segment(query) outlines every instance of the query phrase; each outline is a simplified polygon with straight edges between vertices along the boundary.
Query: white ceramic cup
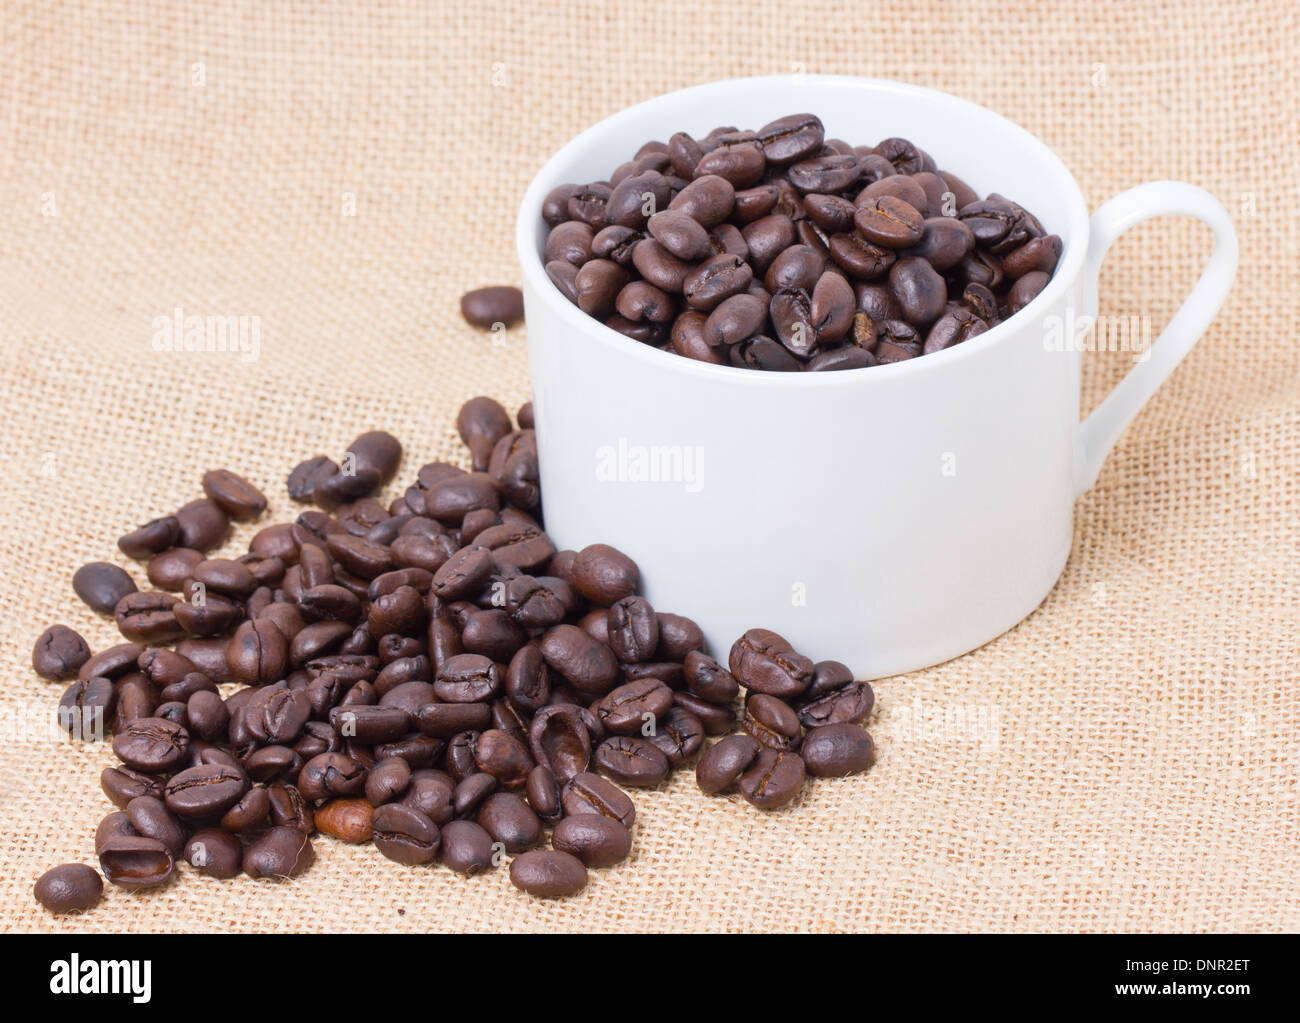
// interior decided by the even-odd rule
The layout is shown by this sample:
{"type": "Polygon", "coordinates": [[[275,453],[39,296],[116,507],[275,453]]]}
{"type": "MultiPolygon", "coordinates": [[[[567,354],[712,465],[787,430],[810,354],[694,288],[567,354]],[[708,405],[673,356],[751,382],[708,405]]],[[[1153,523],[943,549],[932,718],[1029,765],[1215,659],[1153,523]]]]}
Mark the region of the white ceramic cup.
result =
{"type": "Polygon", "coordinates": [[[940,92],[882,80],[801,75],[728,80],[671,93],[622,111],[580,134],[545,164],[525,193],[517,225],[546,527],[561,548],[606,542],[628,553],[642,568],[644,594],[657,609],[694,617],[718,654],[750,627],[772,628],[813,659],[841,659],[862,679],[901,673],[948,660],[996,638],[1035,609],[1059,579],[1071,547],[1073,502],[1091,486],[1119,434],[1208,326],[1229,291],[1238,256],[1229,214],[1207,192],[1185,183],[1153,181],[1118,195],[1089,217],[1080,188],[1060,159],[1035,136],[985,108],[940,92]],[[547,232],[539,211],[555,185],[605,179],[645,141],[684,130],[700,136],[721,123],[756,128],[781,115],[807,111],[822,117],[828,136],[869,144],[892,135],[910,138],[982,195],[997,191],[1027,207],[1064,243],[1052,281],[1024,310],[968,343],[911,361],[850,371],[786,374],[708,365],[633,342],[579,311],[547,279],[540,255],[547,232]],[[1217,236],[1212,255],[1193,291],[1148,351],[1086,421],[1079,422],[1079,326],[1097,313],[1096,283],[1102,258],[1119,235],[1140,221],[1163,214],[1187,214],[1205,222],[1217,236]]]}

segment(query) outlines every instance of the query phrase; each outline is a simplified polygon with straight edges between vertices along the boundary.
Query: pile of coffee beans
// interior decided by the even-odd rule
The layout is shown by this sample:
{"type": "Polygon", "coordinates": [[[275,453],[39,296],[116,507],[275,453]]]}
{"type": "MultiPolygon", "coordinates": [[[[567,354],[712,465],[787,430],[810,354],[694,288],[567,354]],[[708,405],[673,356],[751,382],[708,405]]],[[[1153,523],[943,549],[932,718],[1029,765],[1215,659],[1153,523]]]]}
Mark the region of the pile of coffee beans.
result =
{"type": "MultiPolygon", "coordinates": [[[[406,491],[385,505],[373,495],[401,464],[402,445],[386,432],[363,433],[337,462],[322,454],[298,464],[287,479],[290,497],[307,505],[295,521],[262,527],[239,557],[215,556],[231,518],[256,518],[268,504],[254,485],[224,469],[203,476],[206,498],[125,535],[118,547],[142,561],[153,590],[143,591],[117,566],[94,563],[76,571],[73,588],[93,610],[113,615],[125,641],[96,653],[67,625],[53,625],[35,643],[32,666],[46,679],[71,682],[60,702],[60,722],[81,739],[108,738],[121,765],[104,770],[100,785],[113,806],[93,841],[104,878],[123,889],[148,890],[170,880],[180,859],[212,877],[290,878],[311,866],[316,832],[349,843],[371,843],[390,860],[474,874],[509,860],[510,881],[534,897],[566,897],[585,887],[588,869],[612,866],[629,855],[636,812],[627,789],[656,786],[693,761],[701,790],[716,794],[732,788],[761,810],[794,800],[807,775],[834,776],[865,770],[874,758],[870,735],[859,726],[873,708],[872,688],[836,661],[813,663],[771,631],[751,629],[731,648],[726,668],[707,654],[701,629],[690,618],[655,610],[640,594],[640,567],[610,545],[558,551],[540,524],[540,485],[530,405],[513,421],[499,402],[479,396],[462,407],[456,425],[470,452],[471,471],[443,461],[423,465],[406,491]]],[[[52,912],[82,911],[97,902],[103,885],[90,867],[68,863],[41,877],[34,894],[52,912]]]]}
{"type": "Polygon", "coordinates": [[[1025,306],[1049,281],[1063,246],[1029,211],[995,192],[982,199],[956,175],[938,169],[929,154],[904,138],[889,138],[870,148],[828,138],[817,116],[793,113],[754,131],[720,126],[699,140],[682,131],[665,141],[649,141],[604,181],[559,186],[546,197],[541,213],[550,230],[544,248],[545,271],[558,289],[585,312],[632,339],[703,362],[774,371],[839,370],[893,363],[937,352],[979,335],[1025,306]]]}

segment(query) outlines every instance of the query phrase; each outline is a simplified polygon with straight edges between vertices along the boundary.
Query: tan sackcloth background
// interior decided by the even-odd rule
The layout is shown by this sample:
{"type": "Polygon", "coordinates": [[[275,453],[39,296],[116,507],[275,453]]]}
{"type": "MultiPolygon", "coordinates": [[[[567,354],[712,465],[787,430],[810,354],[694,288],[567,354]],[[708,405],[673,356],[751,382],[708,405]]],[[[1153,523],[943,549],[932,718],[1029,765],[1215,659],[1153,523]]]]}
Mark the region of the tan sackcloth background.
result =
{"type": "MultiPolygon", "coordinates": [[[[0,14],[0,314],[4,476],[0,537],[4,704],[0,919],[13,930],[1296,930],[1300,573],[1300,360],[1296,339],[1300,20],[1294,3],[764,3],[523,1],[518,3],[97,2],[80,5],[9,1],[0,14]],[[634,857],[562,904],[535,903],[510,887],[504,870],[466,881],[443,869],[402,869],[372,851],[319,840],[317,865],[296,884],[211,881],[184,869],[175,884],[143,896],[112,890],[89,917],[56,920],[31,900],[33,878],[62,860],[92,861],[92,829],[109,808],[96,783],[109,751],[42,740],[37,724],[62,689],[31,674],[29,645],[49,622],[67,621],[101,649],[116,633],[73,598],[69,573],[86,559],[117,558],[116,535],[197,495],[204,468],[230,466],[267,488],[276,514],[293,515],[282,481],[299,457],[340,450],[362,428],[387,427],[407,443],[403,480],[427,459],[461,454],[451,424],[461,401],[482,391],[516,407],[528,394],[522,327],[496,345],[458,319],[458,295],[474,285],[519,281],[511,234],[518,196],[546,155],[597,118],[661,92],[722,77],[798,70],[896,77],[973,98],[1019,121],[1062,154],[1093,205],[1148,178],[1182,178],[1209,188],[1232,212],[1242,239],[1238,285],[1214,327],[1126,434],[1077,512],[1075,550],[1061,582],[1040,610],[1003,638],[950,664],[878,684],[878,765],[865,777],[812,784],[791,810],[766,817],[736,799],[704,799],[685,772],[668,789],[639,796],[634,857]],[[151,321],[180,307],[191,313],[261,317],[261,359],[154,353],[151,321]]],[[[1158,331],[1210,250],[1203,227],[1168,219],[1136,229],[1113,250],[1102,277],[1102,313],[1148,317],[1158,331]]],[[[1122,353],[1085,356],[1084,408],[1092,407],[1132,360],[1122,353]]]]}

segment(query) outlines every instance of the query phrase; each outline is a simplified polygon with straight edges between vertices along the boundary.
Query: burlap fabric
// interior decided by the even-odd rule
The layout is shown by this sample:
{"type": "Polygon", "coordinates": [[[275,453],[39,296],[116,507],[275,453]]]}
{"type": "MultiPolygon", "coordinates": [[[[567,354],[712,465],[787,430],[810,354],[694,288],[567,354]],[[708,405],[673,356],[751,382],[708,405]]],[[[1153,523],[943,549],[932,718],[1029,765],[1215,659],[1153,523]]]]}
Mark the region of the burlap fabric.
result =
{"type": "MultiPolygon", "coordinates": [[[[1295,235],[1300,22],[1295,4],[1015,3],[587,3],[361,4],[98,2],[86,4],[7,3],[0,17],[0,299],[5,477],[0,544],[4,621],[3,924],[6,929],[193,930],[1264,930],[1297,928],[1297,696],[1300,361],[1287,314],[1300,282],[1295,235]],[[888,76],[938,87],[992,106],[1038,133],[1066,159],[1093,205],[1143,179],[1179,177],[1208,187],[1233,211],[1241,237],[1240,281],[1217,323],[1125,436],[1078,511],[1075,550],[1061,583],[1033,617],[984,649],[935,669],[880,682],[874,728],[880,761],[866,777],[812,784],[790,810],[767,817],[736,799],[704,799],[688,775],[640,798],[634,857],[567,902],[545,905],[516,893],[502,870],[466,881],[442,869],[402,869],[373,852],[322,840],[311,873],[293,885],[202,880],[187,869],[167,889],[136,897],[114,889],[88,918],[55,920],[31,900],[32,880],[52,863],[92,859],[92,830],[108,807],[96,784],[108,751],[49,741],[38,722],[62,689],[34,678],[30,643],[49,622],[68,621],[99,649],[116,633],[74,600],[68,576],[82,561],[117,557],[116,535],[197,495],[201,470],[227,465],[267,488],[276,514],[292,515],[282,479],[300,456],[338,451],[361,428],[387,427],[408,444],[404,475],[431,457],[461,456],[451,423],[461,401],[482,391],[515,406],[528,396],[522,327],[495,343],[458,319],[458,296],[471,286],[518,281],[510,230],[523,186],[550,151],[598,117],[663,91],[722,77],[799,70],[888,76]],[[154,351],[155,319],[185,314],[260,317],[260,357],[154,351]]],[[[1102,277],[1103,313],[1148,317],[1157,330],[1194,278],[1210,246],[1202,227],[1167,219],[1132,232],[1113,252],[1102,277]]],[[[1085,357],[1084,407],[1091,407],[1131,362],[1121,353],[1085,357]]]]}

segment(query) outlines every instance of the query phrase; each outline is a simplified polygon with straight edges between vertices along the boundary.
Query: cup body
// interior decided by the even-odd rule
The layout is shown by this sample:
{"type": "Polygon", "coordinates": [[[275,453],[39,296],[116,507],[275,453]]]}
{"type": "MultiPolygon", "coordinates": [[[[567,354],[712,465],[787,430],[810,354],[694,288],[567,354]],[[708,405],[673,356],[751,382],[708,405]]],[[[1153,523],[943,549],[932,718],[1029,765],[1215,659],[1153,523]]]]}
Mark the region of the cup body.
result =
{"type": "Polygon", "coordinates": [[[547,530],[562,548],[604,541],[624,551],[643,567],[644,593],[655,607],[695,618],[718,654],[749,627],[772,628],[815,659],[835,657],[864,679],[901,673],[947,660],[997,637],[1037,607],[1061,574],[1071,546],[1078,411],[1078,347],[1051,341],[1070,329],[1081,306],[1081,272],[1088,241],[1088,214],[1079,188],[1060,160],[1028,132],[980,106],[934,91],[884,81],[830,76],[782,76],[721,82],[673,93],[623,111],[576,138],[543,167],[524,198],[517,229],[547,530]],[[983,195],[996,190],[1025,205],[1064,243],[1058,269],[1046,289],[1023,311],[967,344],[907,362],[852,371],[782,374],[707,365],[632,342],[576,309],[547,280],[540,257],[546,230],[539,213],[543,197],[557,184],[603,179],[646,140],[684,130],[701,135],[720,123],[752,128],[796,110],[817,113],[831,136],[857,144],[899,135],[910,138],[983,195]]]}

